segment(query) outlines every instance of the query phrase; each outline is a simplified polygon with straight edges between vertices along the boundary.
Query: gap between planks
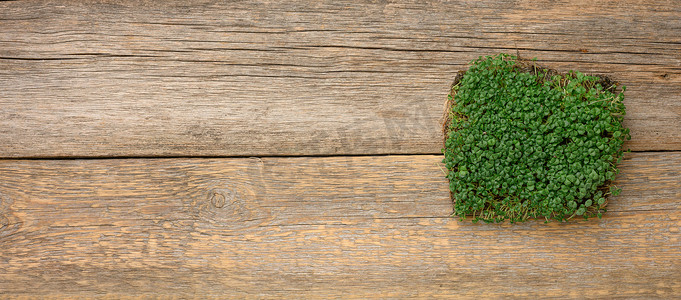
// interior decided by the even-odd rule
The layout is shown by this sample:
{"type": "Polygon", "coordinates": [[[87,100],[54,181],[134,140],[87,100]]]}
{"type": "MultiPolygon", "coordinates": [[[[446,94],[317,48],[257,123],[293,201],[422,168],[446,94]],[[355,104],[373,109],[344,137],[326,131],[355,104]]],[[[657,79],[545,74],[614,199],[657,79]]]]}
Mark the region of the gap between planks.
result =
{"type": "MultiPolygon", "coordinates": [[[[307,155],[303,154],[297,155],[234,155],[229,156],[227,155],[221,156],[217,155],[179,156],[181,155],[171,156],[98,156],[66,156],[18,157],[0,157],[0,161],[5,160],[34,160],[38,161],[43,160],[95,160],[118,159],[226,159],[249,158],[315,158],[338,157],[369,157],[398,156],[425,156],[442,155],[441,151],[436,153],[388,153],[366,154],[345,154],[341,155],[335,154],[323,154],[307,155]]],[[[681,151],[675,150],[657,150],[635,151],[630,150],[629,153],[681,153],[681,151]]]]}

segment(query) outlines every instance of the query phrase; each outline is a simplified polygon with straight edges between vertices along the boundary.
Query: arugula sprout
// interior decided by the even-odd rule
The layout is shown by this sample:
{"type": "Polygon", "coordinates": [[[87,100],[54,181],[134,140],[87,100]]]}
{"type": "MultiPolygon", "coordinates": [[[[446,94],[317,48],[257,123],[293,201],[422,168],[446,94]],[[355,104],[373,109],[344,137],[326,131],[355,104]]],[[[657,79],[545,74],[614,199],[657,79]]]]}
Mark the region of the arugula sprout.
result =
{"type": "Polygon", "coordinates": [[[496,222],[522,222],[534,217],[564,221],[575,216],[602,217],[609,195],[618,195],[620,191],[612,184],[618,171],[616,165],[622,158],[624,141],[630,139],[629,130],[622,125],[625,109],[623,102],[625,86],[616,92],[617,85],[606,77],[590,76],[574,71],[562,74],[536,66],[534,60],[529,61],[507,54],[477,58],[466,72],[462,72],[453,86],[449,98],[451,108],[446,128],[444,159],[454,204],[454,213],[463,219],[472,215],[473,221],[496,222]]]}

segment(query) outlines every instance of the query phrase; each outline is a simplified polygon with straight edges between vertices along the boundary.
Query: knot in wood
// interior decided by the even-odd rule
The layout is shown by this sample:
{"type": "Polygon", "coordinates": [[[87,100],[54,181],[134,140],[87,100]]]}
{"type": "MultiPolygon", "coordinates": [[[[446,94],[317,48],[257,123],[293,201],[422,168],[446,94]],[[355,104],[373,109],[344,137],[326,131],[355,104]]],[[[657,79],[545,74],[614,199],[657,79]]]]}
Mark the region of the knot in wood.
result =
{"type": "Polygon", "coordinates": [[[221,208],[225,206],[227,203],[227,205],[231,205],[234,201],[234,192],[228,189],[217,189],[219,190],[214,190],[210,193],[210,197],[209,200],[211,205],[216,208],[221,208]]]}

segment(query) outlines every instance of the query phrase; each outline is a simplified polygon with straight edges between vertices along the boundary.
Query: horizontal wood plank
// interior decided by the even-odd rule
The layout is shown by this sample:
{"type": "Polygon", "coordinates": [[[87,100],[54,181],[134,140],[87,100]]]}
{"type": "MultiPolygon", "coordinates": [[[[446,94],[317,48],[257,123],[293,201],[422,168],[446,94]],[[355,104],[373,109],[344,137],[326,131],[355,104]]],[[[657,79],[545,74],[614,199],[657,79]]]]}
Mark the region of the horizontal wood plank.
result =
{"type": "Polygon", "coordinates": [[[681,4],[667,1],[576,1],[569,3],[546,1],[441,2],[437,1],[394,2],[316,1],[232,1],[225,3],[194,1],[142,1],[0,1],[0,157],[103,157],[320,155],[351,154],[437,154],[441,149],[440,121],[449,86],[457,71],[477,56],[508,52],[539,58],[539,63],[564,71],[573,69],[610,75],[628,87],[626,125],[631,128],[633,140],[626,145],[633,150],[681,150],[681,35],[681,4]]]}
{"type": "Polygon", "coordinates": [[[521,224],[474,224],[447,217],[452,212],[446,182],[439,165],[440,156],[394,156],[191,159],[17,160],[0,160],[0,270],[0,295],[50,295],[58,297],[109,295],[115,297],[145,295],[187,297],[302,297],[383,298],[448,296],[485,297],[673,297],[681,294],[681,176],[681,153],[627,153],[617,185],[623,188],[623,194],[609,201],[609,210],[601,220],[576,220],[566,223],[532,221],[521,224]]]}

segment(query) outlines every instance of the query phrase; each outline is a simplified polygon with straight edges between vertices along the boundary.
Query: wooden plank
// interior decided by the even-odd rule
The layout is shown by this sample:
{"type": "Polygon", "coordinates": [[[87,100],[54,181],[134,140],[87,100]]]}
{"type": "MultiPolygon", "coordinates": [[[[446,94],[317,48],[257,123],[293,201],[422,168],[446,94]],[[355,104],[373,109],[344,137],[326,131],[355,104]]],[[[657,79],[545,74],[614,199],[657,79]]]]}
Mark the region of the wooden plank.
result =
{"type": "Polygon", "coordinates": [[[346,154],[433,154],[441,151],[440,119],[450,83],[458,70],[480,55],[517,51],[525,57],[540,57],[540,63],[562,70],[574,69],[607,74],[627,85],[627,122],[634,139],[626,145],[634,150],[681,150],[681,35],[681,6],[669,1],[576,1],[569,3],[525,1],[456,2],[424,1],[409,2],[299,1],[257,1],[218,3],[207,1],[166,1],[156,3],[129,1],[14,1],[0,3],[0,157],[93,157],[323,155],[346,154]]]}
{"type": "Polygon", "coordinates": [[[0,160],[0,270],[0,295],[70,297],[152,295],[156,296],[237,298],[242,297],[368,297],[397,298],[410,296],[523,297],[672,297],[681,294],[681,180],[678,170],[681,165],[681,153],[627,154],[618,183],[624,190],[621,196],[610,201],[610,210],[602,220],[578,220],[568,223],[474,224],[447,217],[452,212],[446,182],[438,165],[441,156],[401,156],[294,158],[44,160],[0,160]]]}

